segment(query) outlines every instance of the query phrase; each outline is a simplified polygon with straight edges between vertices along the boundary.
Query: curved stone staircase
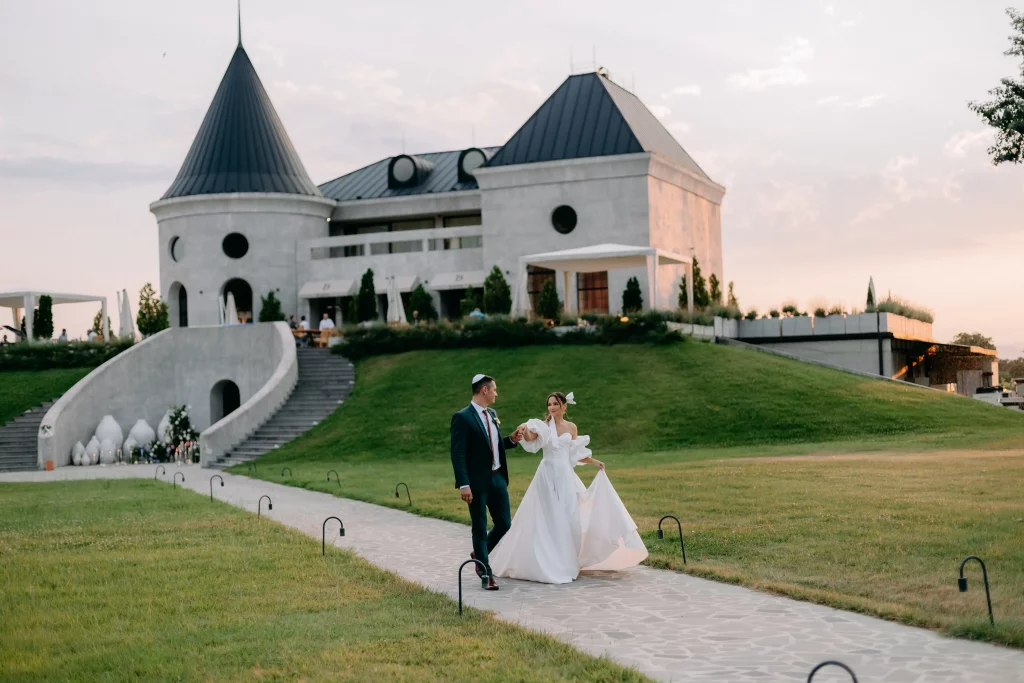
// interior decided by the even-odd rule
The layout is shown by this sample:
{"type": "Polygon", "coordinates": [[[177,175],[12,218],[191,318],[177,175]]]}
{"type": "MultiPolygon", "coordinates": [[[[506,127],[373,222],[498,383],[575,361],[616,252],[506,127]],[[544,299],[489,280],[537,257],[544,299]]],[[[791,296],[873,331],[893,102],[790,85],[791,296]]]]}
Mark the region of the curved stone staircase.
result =
{"type": "Polygon", "coordinates": [[[8,423],[0,427],[0,472],[26,471],[38,469],[38,432],[40,424],[46,413],[54,402],[50,401],[27,411],[8,423]]]}
{"type": "Polygon", "coordinates": [[[299,371],[298,381],[287,402],[266,422],[243,442],[207,466],[222,469],[252,460],[298,437],[316,425],[339,407],[348,396],[354,383],[354,366],[345,358],[323,349],[297,348],[299,371]]]}

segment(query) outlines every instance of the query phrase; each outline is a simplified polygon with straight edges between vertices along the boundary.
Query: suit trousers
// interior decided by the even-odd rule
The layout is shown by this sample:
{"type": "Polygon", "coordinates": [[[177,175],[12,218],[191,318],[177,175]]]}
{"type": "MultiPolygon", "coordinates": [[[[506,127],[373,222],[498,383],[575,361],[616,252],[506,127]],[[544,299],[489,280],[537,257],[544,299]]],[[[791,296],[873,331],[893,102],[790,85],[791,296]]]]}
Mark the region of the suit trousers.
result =
{"type": "Polygon", "coordinates": [[[490,576],[489,554],[511,527],[510,505],[506,481],[500,472],[494,471],[491,475],[490,484],[482,490],[472,489],[473,499],[469,506],[471,519],[473,548],[477,559],[486,566],[486,573],[490,576]],[[493,522],[493,526],[488,533],[487,516],[489,510],[493,522]]]}

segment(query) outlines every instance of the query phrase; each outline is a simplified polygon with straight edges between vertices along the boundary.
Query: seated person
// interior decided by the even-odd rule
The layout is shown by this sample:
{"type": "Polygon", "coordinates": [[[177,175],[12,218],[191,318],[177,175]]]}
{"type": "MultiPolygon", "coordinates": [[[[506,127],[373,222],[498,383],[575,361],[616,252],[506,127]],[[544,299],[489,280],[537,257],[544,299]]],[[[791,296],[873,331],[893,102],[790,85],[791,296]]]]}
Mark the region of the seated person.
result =
{"type": "Polygon", "coordinates": [[[61,333],[58,338],[58,342],[67,342],[68,340],[66,329],[62,329],[61,333]]]}
{"type": "Polygon", "coordinates": [[[335,325],[333,321],[329,316],[328,313],[324,313],[320,322],[319,326],[319,330],[322,332],[326,330],[331,330],[335,329],[335,325]]]}

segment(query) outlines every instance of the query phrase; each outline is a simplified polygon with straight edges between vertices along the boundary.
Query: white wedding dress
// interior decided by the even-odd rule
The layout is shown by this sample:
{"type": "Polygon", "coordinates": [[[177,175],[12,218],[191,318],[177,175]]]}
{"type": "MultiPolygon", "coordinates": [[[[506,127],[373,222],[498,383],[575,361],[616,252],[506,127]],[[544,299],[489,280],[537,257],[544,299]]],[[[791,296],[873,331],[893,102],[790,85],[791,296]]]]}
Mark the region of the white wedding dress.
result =
{"type": "Polygon", "coordinates": [[[603,471],[599,472],[589,487],[585,487],[572,468],[590,455],[588,435],[573,439],[570,434],[558,435],[555,423],[532,419],[527,422],[527,428],[539,437],[532,441],[521,441],[519,446],[532,453],[543,449],[543,457],[518,509],[509,530],[488,557],[495,576],[555,584],[568,583],[577,578],[581,570],[619,570],[638,565],[648,554],[632,519],[603,471]]]}

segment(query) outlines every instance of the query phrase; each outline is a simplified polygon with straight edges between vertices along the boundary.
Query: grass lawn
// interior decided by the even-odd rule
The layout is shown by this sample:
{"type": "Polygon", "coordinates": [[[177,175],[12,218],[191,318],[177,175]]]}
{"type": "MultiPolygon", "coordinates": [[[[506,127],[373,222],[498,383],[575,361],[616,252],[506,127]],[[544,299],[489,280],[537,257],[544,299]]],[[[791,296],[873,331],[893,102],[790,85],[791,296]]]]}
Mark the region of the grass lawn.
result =
{"type": "Polygon", "coordinates": [[[78,381],[90,372],[94,368],[74,368],[72,369],[56,369],[41,371],[22,371],[0,372],[0,425],[7,423],[25,411],[46,401],[60,396],[78,381]]]}
{"type": "MultiPolygon", "coordinates": [[[[1024,448],[1024,414],[941,393],[864,378],[739,349],[695,343],[664,346],[572,347],[424,352],[374,358],[358,364],[355,390],[344,406],[309,434],[259,459],[257,476],[278,481],[284,464],[295,473],[289,483],[392,506],[408,507],[404,497],[394,498],[394,484],[403,480],[411,486],[414,512],[469,524],[468,512],[454,490],[448,451],[449,415],[468,402],[469,376],[482,370],[498,377],[499,413],[508,427],[541,413],[548,390],[575,391],[579,405],[570,408],[570,417],[591,437],[595,456],[607,462],[612,480],[651,548],[651,564],[938,629],[952,634],[1024,646],[1024,456],[977,457],[979,450],[1024,448]],[[989,563],[997,628],[989,628],[979,577],[967,595],[958,594],[955,579],[961,557],[978,553],[989,563]],[[683,520],[690,564],[683,568],[673,530],[659,543],[653,531],[662,514],[675,514],[683,520]],[[859,459],[774,460],[770,457],[824,453],[867,453],[859,459]],[[341,487],[324,479],[330,468],[340,471],[341,487]],[[937,449],[969,449],[974,452],[939,453],[937,449]]],[[[519,502],[540,457],[516,453],[511,461],[513,507],[519,502]]],[[[593,470],[578,469],[588,483],[593,470]]]]}
{"type": "Polygon", "coordinates": [[[0,681],[126,680],[484,681],[533,680],[641,681],[640,675],[579,652],[548,637],[530,633],[473,610],[459,618],[454,602],[375,568],[350,553],[333,549],[326,561],[316,554],[319,544],[295,531],[193,493],[148,480],[0,485],[0,681]]]}

